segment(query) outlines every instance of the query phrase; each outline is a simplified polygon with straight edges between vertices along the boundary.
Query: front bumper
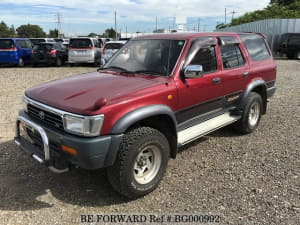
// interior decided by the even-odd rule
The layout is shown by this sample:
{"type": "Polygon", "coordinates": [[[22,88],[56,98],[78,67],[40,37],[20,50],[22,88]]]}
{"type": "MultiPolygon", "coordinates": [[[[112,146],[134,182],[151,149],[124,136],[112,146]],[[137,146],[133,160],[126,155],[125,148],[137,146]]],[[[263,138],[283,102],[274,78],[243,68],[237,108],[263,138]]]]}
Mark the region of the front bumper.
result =
{"type": "Polygon", "coordinates": [[[96,169],[106,167],[113,164],[117,154],[121,140],[123,135],[109,135],[90,138],[91,137],[82,137],[70,134],[48,126],[32,119],[24,111],[20,111],[19,115],[16,121],[16,132],[15,143],[24,151],[39,162],[46,165],[51,171],[59,173],[66,172],[69,168],[72,165],[86,169],[96,169]],[[63,145],[76,150],[76,154],[70,154],[64,151],[60,148],[63,145]]]}

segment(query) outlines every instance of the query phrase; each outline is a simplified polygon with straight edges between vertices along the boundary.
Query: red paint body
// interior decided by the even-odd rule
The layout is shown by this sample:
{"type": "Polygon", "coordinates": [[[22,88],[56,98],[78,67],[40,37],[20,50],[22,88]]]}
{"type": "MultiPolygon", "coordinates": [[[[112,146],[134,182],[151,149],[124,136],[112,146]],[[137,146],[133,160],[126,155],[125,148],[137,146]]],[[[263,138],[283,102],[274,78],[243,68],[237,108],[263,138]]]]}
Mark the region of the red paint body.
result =
{"type": "Polygon", "coordinates": [[[26,96],[50,106],[72,113],[86,115],[91,115],[104,114],[105,118],[101,134],[108,134],[113,126],[121,117],[135,109],[145,106],[155,104],[160,104],[168,106],[175,112],[179,111],[204,102],[232,93],[245,90],[252,81],[260,78],[266,82],[275,80],[276,74],[276,66],[272,58],[263,61],[253,62],[248,55],[246,48],[241,43],[241,49],[246,62],[244,66],[234,69],[224,70],[220,53],[220,47],[216,44],[217,67],[217,71],[204,76],[200,79],[191,79],[183,80],[180,76],[181,70],[192,40],[198,37],[205,36],[209,36],[215,38],[218,36],[233,36],[240,40],[239,36],[234,33],[197,33],[193,34],[156,35],[141,37],[137,39],[165,39],[186,40],[186,44],[171,76],[167,77],[153,76],[140,74],[130,75],[111,71],[95,72],[73,76],[67,78],[46,83],[38,86],[26,91],[26,96]],[[103,106],[94,111],[96,101],[99,101],[103,106]],[[222,81],[218,84],[213,83],[213,78],[220,78],[222,81]],[[243,72],[249,72],[248,78],[243,76],[243,72]],[[172,94],[172,99],[167,98],[172,94]]]}

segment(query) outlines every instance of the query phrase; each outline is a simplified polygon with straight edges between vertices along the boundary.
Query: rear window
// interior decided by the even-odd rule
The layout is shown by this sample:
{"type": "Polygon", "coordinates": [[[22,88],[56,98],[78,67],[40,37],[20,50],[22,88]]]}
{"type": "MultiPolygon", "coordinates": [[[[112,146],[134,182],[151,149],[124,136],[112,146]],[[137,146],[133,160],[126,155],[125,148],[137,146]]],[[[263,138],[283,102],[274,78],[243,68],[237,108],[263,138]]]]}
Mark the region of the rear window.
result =
{"type": "Polygon", "coordinates": [[[0,42],[0,49],[9,49],[15,47],[13,40],[9,39],[1,39],[0,42]]]}
{"type": "Polygon", "coordinates": [[[92,43],[90,39],[71,39],[70,42],[69,47],[74,48],[86,48],[93,47],[92,43]]]}
{"type": "Polygon", "coordinates": [[[124,44],[118,43],[109,43],[105,45],[105,49],[120,49],[123,45],[124,44]]]}
{"type": "Polygon", "coordinates": [[[263,38],[259,35],[255,34],[241,34],[239,35],[244,44],[245,45],[250,56],[253,61],[258,61],[267,59],[271,57],[270,53],[263,38]]]}
{"type": "Polygon", "coordinates": [[[54,48],[53,44],[38,44],[40,45],[36,45],[34,48],[34,50],[50,51],[54,48]]]}

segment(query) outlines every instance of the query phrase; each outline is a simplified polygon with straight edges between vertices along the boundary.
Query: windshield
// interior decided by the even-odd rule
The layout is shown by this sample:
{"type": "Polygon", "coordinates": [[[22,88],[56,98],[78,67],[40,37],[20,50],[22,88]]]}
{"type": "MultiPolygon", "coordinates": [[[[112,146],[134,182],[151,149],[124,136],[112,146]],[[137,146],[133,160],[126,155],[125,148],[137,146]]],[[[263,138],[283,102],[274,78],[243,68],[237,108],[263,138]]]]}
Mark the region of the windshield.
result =
{"type": "Polygon", "coordinates": [[[166,39],[158,40],[133,40],[128,42],[121,50],[117,52],[109,62],[105,65],[104,69],[115,68],[120,68],[123,72],[144,73],[158,75],[169,76],[172,72],[174,67],[183,48],[185,41],[183,40],[164,40],[166,39]]]}
{"type": "Polygon", "coordinates": [[[1,39],[0,42],[0,49],[9,49],[15,47],[13,40],[9,39],[1,39]]]}

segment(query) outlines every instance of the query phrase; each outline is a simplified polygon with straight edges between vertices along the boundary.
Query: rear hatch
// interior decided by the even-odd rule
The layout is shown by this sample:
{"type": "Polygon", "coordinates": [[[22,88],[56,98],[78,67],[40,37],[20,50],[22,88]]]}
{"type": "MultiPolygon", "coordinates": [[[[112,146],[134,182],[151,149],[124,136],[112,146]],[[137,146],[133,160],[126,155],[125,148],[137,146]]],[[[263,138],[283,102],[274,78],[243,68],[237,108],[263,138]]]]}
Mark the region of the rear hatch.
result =
{"type": "Polygon", "coordinates": [[[46,58],[47,57],[52,55],[50,54],[54,54],[56,53],[56,49],[55,51],[53,44],[49,44],[49,43],[47,44],[39,44],[35,46],[34,45],[33,52],[33,57],[38,59],[42,59],[41,60],[46,58]]]}
{"type": "Polygon", "coordinates": [[[80,38],[76,39],[71,39],[69,45],[69,57],[74,58],[82,59],[82,60],[90,58],[93,58],[94,56],[93,52],[94,48],[92,41],[89,39],[80,38]]]}
{"type": "Polygon", "coordinates": [[[103,57],[106,61],[114,55],[124,44],[120,43],[107,43],[103,49],[103,53],[102,55],[103,57]]]}
{"type": "Polygon", "coordinates": [[[15,45],[13,40],[11,39],[0,39],[0,62],[5,63],[15,63],[17,54],[17,49],[15,45]]]}

